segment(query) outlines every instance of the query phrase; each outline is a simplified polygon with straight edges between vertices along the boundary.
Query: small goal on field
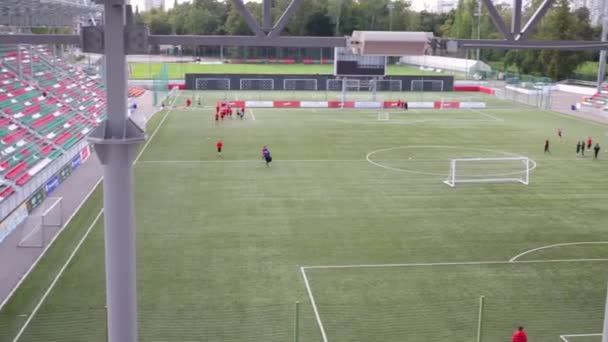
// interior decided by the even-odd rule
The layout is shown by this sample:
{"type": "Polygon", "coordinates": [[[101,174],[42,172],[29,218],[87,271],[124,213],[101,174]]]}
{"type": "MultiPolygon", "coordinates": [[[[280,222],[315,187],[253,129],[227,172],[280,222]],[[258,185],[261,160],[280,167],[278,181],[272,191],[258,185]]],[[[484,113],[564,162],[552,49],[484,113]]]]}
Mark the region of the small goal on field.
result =
{"type": "Polygon", "coordinates": [[[469,158],[451,159],[450,164],[448,178],[443,183],[453,187],[460,183],[502,183],[515,182],[528,185],[531,170],[533,162],[528,157],[500,157],[496,158],[469,158]]]}
{"type": "Polygon", "coordinates": [[[21,231],[21,237],[18,244],[18,247],[23,248],[40,248],[45,247],[48,241],[49,229],[58,229],[62,227],[64,223],[63,210],[63,197],[48,197],[37,210],[36,214],[30,216],[25,225],[21,231]]]}
{"type": "Polygon", "coordinates": [[[597,334],[570,334],[560,335],[560,341],[567,342],[598,342],[602,340],[602,336],[604,336],[600,333],[595,333],[597,334]]]}

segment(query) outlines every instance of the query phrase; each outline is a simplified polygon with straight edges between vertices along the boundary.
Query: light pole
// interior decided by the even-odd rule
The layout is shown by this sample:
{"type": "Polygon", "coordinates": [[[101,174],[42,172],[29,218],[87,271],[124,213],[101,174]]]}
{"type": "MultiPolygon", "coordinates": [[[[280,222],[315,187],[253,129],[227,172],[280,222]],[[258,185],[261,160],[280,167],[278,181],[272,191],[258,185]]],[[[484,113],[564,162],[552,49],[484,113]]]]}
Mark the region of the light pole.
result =
{"type": "MultiPolygon", "coordinates": [[[[481,29],[480,25],[481,17],[481,0],[478,0],[477,3],[477,14],[476,12],[477,20],[477,39],[480,40],[480,33],[481,29]]],[[[476,52],[476,58],[478,62],[480,59],[480,48],[478,48],[476,52]]]]}
{"type": "Polygon", "coordinates": [[[392,31],[393,29],[393,11],[395,7],[394,3],[391,1],[390,0],[387,6],[387,7],[389,11],[389,31],[392,31]]]}

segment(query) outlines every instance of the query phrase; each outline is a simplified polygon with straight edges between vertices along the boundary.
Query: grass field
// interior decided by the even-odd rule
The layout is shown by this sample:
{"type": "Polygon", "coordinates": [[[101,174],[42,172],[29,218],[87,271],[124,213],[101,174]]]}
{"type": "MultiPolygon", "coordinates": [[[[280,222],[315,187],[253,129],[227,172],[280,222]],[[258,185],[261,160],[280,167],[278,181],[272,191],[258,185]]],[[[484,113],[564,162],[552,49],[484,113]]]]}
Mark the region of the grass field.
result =
{"type": "MultiPolygon", "coordinates": [[[[208,64],[186,63],[167,63],[168,67],[169,79],[183,79],[186,73],[236,74],[300,74],[304,75],[325,74],[334,74],[333,65],[315,65],[295,64],[291,65],[271,64],[208,64]]],[[[152,63],[130,63],[131,72],[130,79],[151,79],[161,71],[162,63],[150,62],[152,63]]],[[[438,73],[430,71],[423,71],[416,67],[406,66],[389,65],[387,73],[390,75],[438,75],[438,73]]]]}
{"type": "MultiPolygon", "coordinates": [[[[135,166],[137,223],[140,341],[293,341],[294,302],[301,301],[299,341],[472,341],[476,335],[480,296],[486,296],[481,341],[506,341],[517,325],[525,325],[531,341],[560,341],[560,336],[601,333],[608,261],[608,244],[604,244],[608,211],[608,153],[602,152],[599,160],[574,155],[575,141],[591,136],[608,148],[607,127],[486,97],[491,107],[478,110],[422,110],[391,113],[388,121],[377,121],[377,110],[279,109],[252,109],[244,120],[228,120],[216,126],[211,117],[211,107],[158,113],[147,125],[152,138],[135,166]],[[524,155],[536,161],[529,186],[513,183],[461,185],[451,188],[442,183],[451,158],[505,156],[524,155]],[[267,168],[259,156],[263,144],[272,150],[274,162],[267,168]],[[225,142],[224,159],[217,158],[213,145],[218,138],[225,142]],[[543,140],[550,138],[552,154],[542,154],[543,140]],[[535,250],[546,245],[596,241],[592,244],[572,244],[535,250]],[[564,142],[557,142],[556,128],[565,130],[564,142]]],[[[0,314],[0,341],[12,341],[20,329],[24,330],[18,341],[104,341],[103,219],[95,220],[101,208],[101,190],[95,192],[23,286],[0,314]],[[60,268],[90,227],[90,233],[44,301],[39,301],[60,268]]],[[[201,95],[205,106],[211,106],[226,93],[183,93],[176,104],[201,95]]],[[[597,336],[565,337],[568,342],[600,342],[597,336]]],[[[471,94],[451,94],[452,98],[480,96],[471,94]]],[[[235,93],[230,96],[245,99],[249,93],[235,93]]],[[[278,98],[288,98],[294,94],[272,93],[278,98]]],[[[428,99],[446,94],[425,94],[428,99]]]]}

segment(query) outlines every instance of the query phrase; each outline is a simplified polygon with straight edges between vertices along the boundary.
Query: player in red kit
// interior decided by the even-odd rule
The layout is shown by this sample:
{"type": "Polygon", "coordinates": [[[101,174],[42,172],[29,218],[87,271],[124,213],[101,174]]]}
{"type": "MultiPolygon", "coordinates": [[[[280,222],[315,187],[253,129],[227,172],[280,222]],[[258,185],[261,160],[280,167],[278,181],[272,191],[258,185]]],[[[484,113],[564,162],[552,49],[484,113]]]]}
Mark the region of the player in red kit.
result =
{"type": "Polygon", "coordinates": [[[591,137],[589,137],[587,141],[587,149],[591,149],[591,148],[593,141],[591,137]]]}
{"type": "Polygon", "coordinates": [[[222,149],[224,144],[223,144],[222,140],[218,140],[216,144],[217,151],[218,153],[218,157],[223,158],[222,155],[222,149]]]}
{"type": "Polygon", "coordinates": [[[215,122],[218,123],[219,121],[219,113],[215,112],[217,113],[214,115],[215,122]]]}
{"type": "Polygon", "coordinates": [[[517,331],[514,332],[512,336],[512,342],[527,342],[527,335],[523,330],[525,329],[521,326],[519,326],[517,331]]]}
{"type": "Polygon", "coordinates": [[[186,101],[187,108],[188,107],[190,107],[192,103],[191,99],[188,98],[186,101]]]}

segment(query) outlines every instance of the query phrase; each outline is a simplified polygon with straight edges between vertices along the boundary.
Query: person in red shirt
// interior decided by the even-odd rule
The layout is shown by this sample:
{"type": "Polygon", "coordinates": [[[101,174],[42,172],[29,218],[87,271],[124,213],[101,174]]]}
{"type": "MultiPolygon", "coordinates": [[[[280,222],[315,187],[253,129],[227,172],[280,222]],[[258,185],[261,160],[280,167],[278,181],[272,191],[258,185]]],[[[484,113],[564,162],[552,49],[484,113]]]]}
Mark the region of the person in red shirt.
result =
{"type": "Polygon", "coordinates": [[[216,104],[215,110],[216,108],[216,113],[219,113],[220,108],[219,104],[216,104]]]}
{"type": "Polygon", "coordinates": [[[215,122],[218,123],[219,121],[219,113],[215,112],[217,113],[214,115],[215,122]]]}
{"type": "Polygon", "coordinates": [[[519,326],[517,331],[514,332],[512,336],[512,342],[527,342],[527,335],[524,331],[524,328],[521,326],[519,326]]]}
{"type": "Polygon", "coordinates": [[[593,141],[591,137],[589,137],[587,141],[587,149],[591,149],[591,148],[593,141]]]}
{"type": "Polygon", "coordinates": [[[224,143],[223,144],[222,140],[218,140],[216,144],[218,155],[218,157],[223,158],[222,155],[222,150],[224,143]]]}
{"type": "Polygon", "coordinates": [[[192,102],[191,103],[191,99],[188,98],[186,101],[187,108],[188,107],[190,107],[192,102]]]}

